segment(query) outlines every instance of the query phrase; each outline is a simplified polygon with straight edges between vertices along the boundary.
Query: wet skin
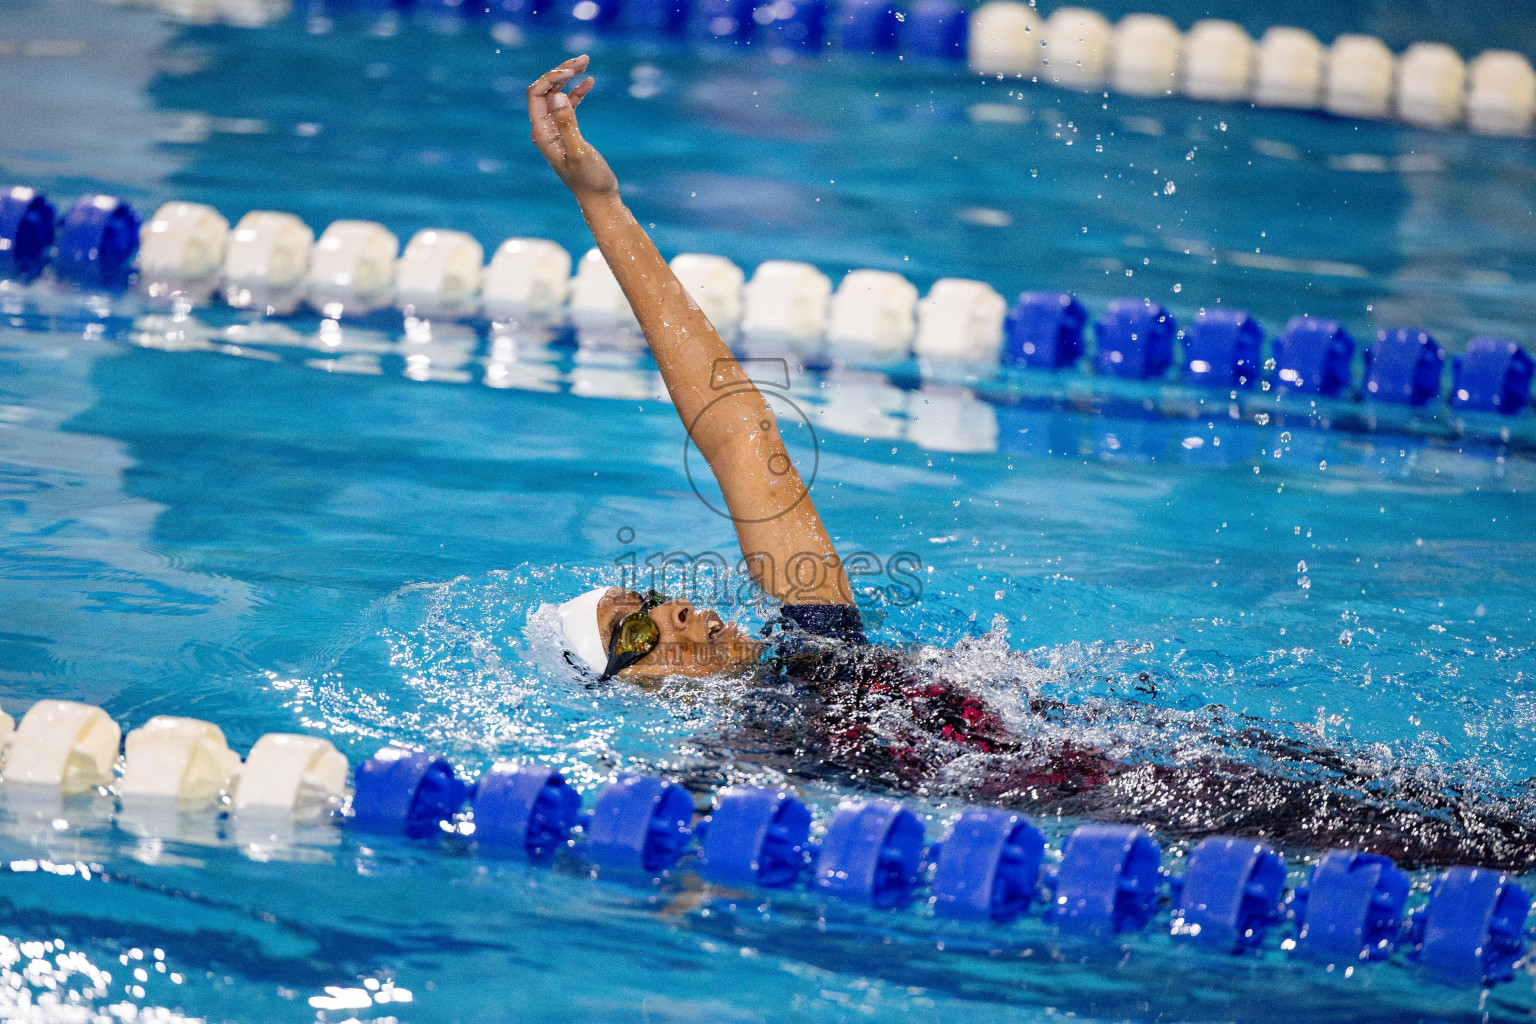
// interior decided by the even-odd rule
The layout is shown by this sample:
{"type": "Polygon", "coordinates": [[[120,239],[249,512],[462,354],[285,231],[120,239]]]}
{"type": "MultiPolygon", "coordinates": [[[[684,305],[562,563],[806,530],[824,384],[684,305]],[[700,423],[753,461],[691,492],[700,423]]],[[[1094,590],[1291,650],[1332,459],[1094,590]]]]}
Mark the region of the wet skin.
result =
{"type": "MultiPolygon", "coordinates": [[[[714,610],[699,610],[687,599],[674,599],[651,609],[647,615],[657,625],[661,638],[656,649],[636,663],[618,673],[619,677],[629,679],[656,679],[672,676],[698,677],[739,672],[755,664],[763,647],[759,642],[742,634],[735,623],[725,623],[714,610]]],[[[613,587],[598,603],[597,616],[605,651],[611,652],[614,628],[624,617],[641,609],[642,594],[613,587]]]]}
{"type": "MultiPolygon", "coordinates": [[[[772,410],[695,301],[691,299],[648,235],[620,198],[617,177],[601,154],[580,134],[575,112],[594,87],[590,77],[564,92],[589,66],[587,56],[568,60],[539,78],[527,90],[528,109],[534,144],[575,198],[602,254],[633,309],[681,422],[718,482],[752,577],[765,593],[788,604],[853,604],[853,594],[838,554],[797,469],[789,459],[772,410]],[[810,586],[794,578],[792,569],[809,564],[820,567],[810,586]]],[[[700,638],[686,630],[686,616],[678,616],[677,631],[696,644],[700,638]]]]}
{"type": "MultiPolygon", "coordinates": [[[[1264,753],[1281,768],[1266,773],[1236,757],[1192,763],[1121,762],[1085,745],[1010,735],[977,697],[904,664],[900,652],[868,647],[762,659],[762,646],[686,600],[673,600],[648,612],[662,634],[656,650],[619,674],[642,684],[670,676],[710,676],[761,664],[761,682],[723,751],[727,771],[744,757],[800,778],[839,773],[860,784],[979,799],[1033,810],[1133,822],[1191,838],[1220,832],[1256,836],[1299,849],[1345,846],[1386,853],[1410,864],[1465,862],[1527,870],[1536,868],[1536,833],[1527,799],[1469,801],[1453,789],[1396,784],[1358,772],[1337,752],[1296,745],[1258,724],[1231,747],[1264,753]],[[974,767],[963,784],[954,782],[947,769],[962,756],[974,767]]],[[[533,142],[577,201],[600,249],[636,314],[679,417],[718,480],[754,578],[766,593],[788,604],[853,604],[851,589],[832,541],[785,449],[769,407],[619,196],[617,176],[580,132],[575,111],[593,89],[586,55],[566,61],[534,82],[526,93],[533,142]],[[783,570],[808,557],[831,569],[809,592],[793,583],[783,570]]],[[[614,589],[597,606],[605,650],[611,648],[613,624],[641,606],[640,594],[614,589]]],[[[1080,713],[1060,703],[1037,700],[1031,710],[1046,720],[1080,713]]]]}

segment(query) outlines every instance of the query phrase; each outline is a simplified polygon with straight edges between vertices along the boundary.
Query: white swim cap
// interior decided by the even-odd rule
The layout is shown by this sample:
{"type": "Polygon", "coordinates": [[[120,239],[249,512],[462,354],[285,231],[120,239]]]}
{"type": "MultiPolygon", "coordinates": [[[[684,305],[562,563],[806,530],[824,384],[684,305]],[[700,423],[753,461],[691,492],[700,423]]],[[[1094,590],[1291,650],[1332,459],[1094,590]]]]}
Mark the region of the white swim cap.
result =
{"type": "Polygon", "coordinates": [[[594,675],[601,676],[607,666],[608,658],[600,631],[597,610],[599,602],[609,591],[610,587],[598,587],[558,606],[560,626],[566,649],[589,668],[594,675]]]}

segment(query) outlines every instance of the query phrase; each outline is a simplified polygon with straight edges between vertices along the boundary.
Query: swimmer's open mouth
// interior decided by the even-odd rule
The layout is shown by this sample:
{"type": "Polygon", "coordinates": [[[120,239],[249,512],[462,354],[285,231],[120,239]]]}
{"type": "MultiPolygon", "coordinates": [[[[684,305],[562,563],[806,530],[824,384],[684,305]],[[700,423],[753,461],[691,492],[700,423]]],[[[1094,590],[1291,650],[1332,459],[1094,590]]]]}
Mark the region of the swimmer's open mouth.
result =
{"type": "Polygon", "coordinates": [[[728,642],[733,641],[739,636],[739,630],[737,624],[733,622],[728,624],[715,617],[709,624],[707,640],[712,643],[717,642],[728,642]]]}

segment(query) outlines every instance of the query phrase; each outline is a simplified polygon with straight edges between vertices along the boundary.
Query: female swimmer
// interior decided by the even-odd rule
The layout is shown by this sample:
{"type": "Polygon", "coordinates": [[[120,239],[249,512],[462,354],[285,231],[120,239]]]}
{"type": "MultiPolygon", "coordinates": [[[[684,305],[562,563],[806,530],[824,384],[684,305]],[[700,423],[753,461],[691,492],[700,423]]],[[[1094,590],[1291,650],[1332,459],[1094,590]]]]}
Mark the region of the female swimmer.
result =
{"type": "MultiPolygon", "coordinates": [[[[680,418],[720,485],[752,577],[765,593],[782,602],[784,620],[807,632],[862,641],[861,623],[841,561],[799,474],[790,461],[769,406],[619,196],[617,178],[604,159],[579,133],[575,111],[594,84],[590,77],[567,93],[562,88],[587,68],[588,57],[570,59],[534,82],[527,94],[534,143],[574,195],[602,253],[635,312],[680,418]],[[816,566],[813,583],[804,584],[806,565],[816,566]]],[[[614,589],[591,591],[561,606],[561,622],[571,660],[600,677],[700,676],[741,670],[758,662],[760,645],[723,622],[717,612],[697,609],[687,600],[671,600],[614,589]]]]}
{"type": "Polygon", "coordinates": [[[1024,809],[1140,823],[1175,835],[1244,834],[1296,848],[1349,847],[1388,854],[1408,864],[1463,862],[1526,870],[1536,867],[1536,836],[1523,797],[1473,799],[1446,783],[1392,782],[1341,752],[1317,748],[1243,720],[1212,741],[1224,754],[1117,759],[1050,728],[1085,712],[1039,698],[1029,708],[1042,728],[1012,733],[963,680],[946,679],[942,666],[920,667],[905,652],[868,644],[843,564],[784,445],[768,405],[620,198],[615,173],[579,132],[575,111],[594,86],[591,77],[564,91],[589,65],[581,55],[540,77],[526,92],[534,143],[573,195],[636,316],[683,424],[719,482],[751,577],[783,607],[766,643],[746,636],[686,600],[602,587],[568,601],[558,609],[567,662],[598,679],[756,673],[734,727],[714,744],[720,754],[697,781],[721,782],[747,762],[797,778],[839,776],[858,784],[983,799],[1024,809]],[[810,586],[804,583],[807,564],[820,568],[810,586]]]}

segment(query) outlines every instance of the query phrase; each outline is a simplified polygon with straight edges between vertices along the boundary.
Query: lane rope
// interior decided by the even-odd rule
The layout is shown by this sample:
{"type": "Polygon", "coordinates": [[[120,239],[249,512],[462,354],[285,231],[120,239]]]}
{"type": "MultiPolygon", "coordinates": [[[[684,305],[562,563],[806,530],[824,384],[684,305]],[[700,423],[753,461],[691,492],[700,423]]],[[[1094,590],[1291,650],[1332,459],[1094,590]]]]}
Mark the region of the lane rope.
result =
{"type": "MultiPolygon", "coordinates": [[[[1379,37],[1347,32],[1326,46],[1304,27],[1273,26],[1255,40],[1236,22],[1202,18],[1185,31],[1164,15],[1132,12],[1115,23],[1088,7],[1062,6],[1043,18],[1034,4],[1015,0],[988,0],[971,10],[955,0],[848,0],[831,6],[826,0],[407,0],[391,3],[368,0],[361,7],[391,18],[407,7],[454,20],[487,21],[502,40],[536,28],[697,38],[742,46],[866,54],[893,59],[965,64],[977,74],[1089,91],[1318,111],[1349,119],[1394,120],[1427,129],[1465,128],[1490,136],[1529,136],[1536,125],[1536,72],[1525,55],[1512,49],[1488,49],[1469,61],[1443,42],[1416,42],[1397,55],[1379,37]]],[[[148,4],[173,20],[194,24],[268,25],[292,14],[291,0],[159,0],[148,4]]],[[[307,3],[300,8],[310,19],[327,17],[325,3],[307,3]]]]}
{"type": "MultiPolygon", "coordinates": [[[[1003,369],[1063,370],[1088,358],[1100,378],[1140,381],[1176,380],[1231,395],[1265,392],[1361,401],[1427,412],[1442,402],[1457,416],[1516,416],[1528,406],[1536,362],[1520,344],[1479,335],[1452,359],[1428,329],[1383,325],[1365,347],[1338,321],[1300,314],[1274,336],[1246,311],[1221,306],[1203,309],[1181,327],[1165,306],[1146,298],[1115,299],[1094,319],[1070,291],[1026,291],[1011,304],[989,283],[955,278],[939,279],[924,297],[901,275],[884,270],[852,269],[836,286],[814,265],[777,259],[760,265],[750,278],[725,256],[693,253],[674,257],[671,267],[726,341],[741,351],[888,367],[915,357],[927,365],[994,374],[1003,369]],[[1451,364],[1449,392],[1443,393],[1446,362],[1451,364]]],[[[575,264],[564,249],[549,240],[517,237],[503,241],[487,264],[481,243],[465,232],[439,228],[420,230],[404,245],[382,223],[336,220],[319,236],[293,213],[253,210],[233,225],[206,204],[168,201],[146,222],[127,204],[109,195],[84,195],[60,217],[45,195],[29,186],[0,187],[0,295],[19,299],[64,289],[110,304],[130,290],[150,305],[186,312],[219,298],[230,307],[276,318],[306,307],[334,322],[394,309],[410,322],[478,321],[514,331],[574,330],[581,348],[644,351],[638,323],[612,273],[596,248],[575,264]]]]}
{"type": "Polygon", "coordinates": [[[1503,872],[1454,865],[1437,876],[1423,905],[1408,911],[1411,878],[1384,856],[1341,850],[1327,851],[1297,888],[1288,891],[1286,859],[1262,840],[1208,837],[1189,850],[1181,876],[1165,870],[1159,845],[1138,826],[1083,824],[1049,857],[1045,835],[1024,815],[995,808],[970,808],[951,821],[942,838],[929,844],[921,819],[898,800],[862,797],[844,798],[814,842],[812,810],[789,790],[734,785],[713,794],[707,813],[695,814],[695,794],[664,778],[622,774],[597,790],[589,808],[560,772],[542,763],[497,762],[476,780],[467,780],[441,755],[386,745],[348,776],[348,761],[324,738],[287,734],[264,734],[243,761],[215,724],[188,718],[158,715],[126,735],[119,773],[120,726],[99,706],[47,699],[33,705],[19,724],[0,711],[6,788],[67,796],[102,790],[117,800],[120,815],[161,805],[258,821],[284,817],[425,842],[455,835],[484,855],[510,855],[544,867],[566,857],[598,867],[609,877],[643,879],[688,869],[719,885],[787,891],[890,911],[925,902],[934,916],[1004,926],[1034,914],[1067,936],[1115,943],[1158,922],[1180,943],[1233,953],[1271,947],[1330,969],[1400,957],[1436,984],[1472,987],[1508,982],[1524,964],[1530,895],[1503,872]]]}

